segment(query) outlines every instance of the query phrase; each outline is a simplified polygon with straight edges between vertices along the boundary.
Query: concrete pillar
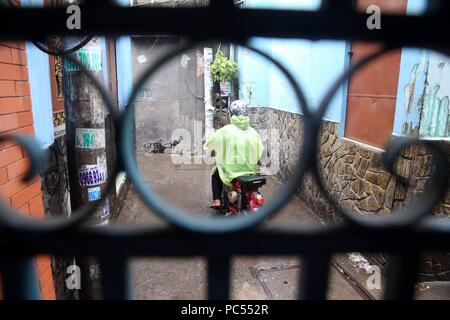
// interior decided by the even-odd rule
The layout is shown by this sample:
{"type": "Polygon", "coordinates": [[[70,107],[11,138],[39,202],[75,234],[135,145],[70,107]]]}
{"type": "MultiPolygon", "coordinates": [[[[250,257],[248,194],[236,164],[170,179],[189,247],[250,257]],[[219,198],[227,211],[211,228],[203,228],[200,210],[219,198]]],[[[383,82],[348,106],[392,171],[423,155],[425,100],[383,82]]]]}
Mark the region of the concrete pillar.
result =
{"type": "MultiPolygon", "coordinates": [[[[72,212],[83,207],[91,206],[102,197],[106,197],[104,205],[97,209],[90,222],[94,226],[103,226],[109,224],[109,210],[110,196],[106,195],[106,182],[108,175],[106,140],[107,133],[105,129],[108,112],[100,93],[88,77],[77,65],[66,59],[64,65],[64,87],[67,147],[72,212]]],[[[103,84],[103,67],[101,38],[93,38],[88,44],[73,54],[99,82],[103,84]]],[[[80,293],[81,298],[93,299],[98,298],[100,271],[100,266],[92,259],[76,259],[82,271],[82,287],[80,293]]],[[[80,39],[68,38],[66,42],[66,48],[73,47],[80,39]]]]}

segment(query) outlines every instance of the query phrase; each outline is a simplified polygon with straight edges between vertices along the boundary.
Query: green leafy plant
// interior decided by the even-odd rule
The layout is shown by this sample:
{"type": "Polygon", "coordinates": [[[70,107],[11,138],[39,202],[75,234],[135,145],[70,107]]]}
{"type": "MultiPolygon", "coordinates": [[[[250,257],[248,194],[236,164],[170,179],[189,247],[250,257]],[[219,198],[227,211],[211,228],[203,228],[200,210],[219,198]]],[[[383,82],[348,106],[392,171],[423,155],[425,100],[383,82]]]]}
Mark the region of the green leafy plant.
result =
{"type": "Polygon", "coordinates": [[[238,74],[238,67],[236,62],[228,58],[224,55],[222,51],[218,50],[216,54],[214,62],[211,65],[210,69],[214,79],[214,81],[218,81],[223,82],[230,81],[233,79],[237,78],[238,74]]]}

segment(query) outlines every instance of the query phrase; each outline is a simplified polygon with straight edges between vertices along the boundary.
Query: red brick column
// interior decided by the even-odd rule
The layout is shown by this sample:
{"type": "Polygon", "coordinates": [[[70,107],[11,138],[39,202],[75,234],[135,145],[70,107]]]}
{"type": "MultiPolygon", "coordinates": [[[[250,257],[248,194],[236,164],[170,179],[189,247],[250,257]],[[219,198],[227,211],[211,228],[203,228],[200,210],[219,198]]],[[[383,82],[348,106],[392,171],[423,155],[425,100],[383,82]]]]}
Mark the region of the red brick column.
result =
{"type": "MultiPolygon", "coordinates": [[[[25,48],[24,42],[0,43],[0,134],[11,133],[19,133],[34,136],[32,109],[25,48]]],[[[37,177],[25,184],[21,179],[28,169],[28,158],[24,149],[18,144],[12,141],[0,143],[0,196],[2,201],[6,201],[11,207],[20,211],[24,214],[40,218],[44,218],[44,213],[40,179],[37,177]]],[[[55,294],[50,259],[49,257],[36,257],[36,264],[42,299],[55,299],[55,294]]]]}

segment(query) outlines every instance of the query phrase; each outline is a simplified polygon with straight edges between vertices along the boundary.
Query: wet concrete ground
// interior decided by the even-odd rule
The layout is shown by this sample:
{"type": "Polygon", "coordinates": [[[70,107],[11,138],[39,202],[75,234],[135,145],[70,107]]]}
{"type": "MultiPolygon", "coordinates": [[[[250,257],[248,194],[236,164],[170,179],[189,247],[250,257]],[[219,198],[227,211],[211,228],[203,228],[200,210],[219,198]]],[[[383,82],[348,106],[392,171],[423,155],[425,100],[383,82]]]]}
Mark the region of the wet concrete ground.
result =
{"type": "MultiPolygon", "coordinates": [[[[190,213],[210,218],[217,213],[208,207],[211,199],[210,174],[210,166],[198,164],[182,165],[173,165],[170,155],[139,153],[138,164],[144,178],[160,196],[190,213]]],[[[135,299],[205,299],[207,287],[206,274],[206,264],[203,258],[149,258],[132,260],[131,267],[135,299]]],[[[298,286],[298,276],[302,261],[296,257],[235,257],[232,263],[231,286],[231,299],[295,299],[298,286]]],[[[330,277],[328,293],[328,299],[357,299],[380,298],[380,290],[372,290],[370,297],[360,289],[361,285],[354,281],[355,277],[364,280],[366,275],[350,265],[343,254],[335,262],[346,264],[344,269],[334,262],[330,267],[330,277]]],[[[129,192],[117,223],[141,225],[162,225],[167,224],[149,210],[141,200],[133,186],[129,192]]],[[[268,223],[279,222],[302,221],[306,223],[320,223],[319,219],[299,199],[294,198],[272,219],[268,223]]],[[[280,185],[274,178],[269,178],[267,185],[260,189],[268,201],[275,195],[280,185]]],[[[434,291],[429,287],[417,292],[423,297],[433,296],[434,291]]],[[[447,287],[439,286],[444,296],[450,297],[450,292],[447,287]]]]}

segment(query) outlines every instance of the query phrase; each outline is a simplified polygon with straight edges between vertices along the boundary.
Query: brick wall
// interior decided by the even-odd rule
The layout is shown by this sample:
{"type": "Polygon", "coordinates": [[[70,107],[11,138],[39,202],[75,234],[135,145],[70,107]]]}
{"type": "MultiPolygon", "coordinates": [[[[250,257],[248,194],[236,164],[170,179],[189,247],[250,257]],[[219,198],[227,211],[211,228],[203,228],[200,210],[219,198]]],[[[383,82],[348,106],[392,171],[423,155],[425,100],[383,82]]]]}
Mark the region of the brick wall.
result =
{"type": "MultiPolygon", "coordinates": [[[[33,120],[31,108],[30,87],[28,80],[28,73],[25,46],[23,42],[11,42],[7,43],[0,43],[0,134],[11,133],[34,135],[33,120]]],[[[36,177],[26,184],[21,180],[29,165],[26,152],[20,145],[12,141],[0,142],[0,198],[13,208],[29,216],[40,218],[44,218],[44,213],[40,178],[36,177]]],[[[36,265],[42,299],[55,299],[54,287],[51,266],[49,257],[36,257],[36,265]]]]}

